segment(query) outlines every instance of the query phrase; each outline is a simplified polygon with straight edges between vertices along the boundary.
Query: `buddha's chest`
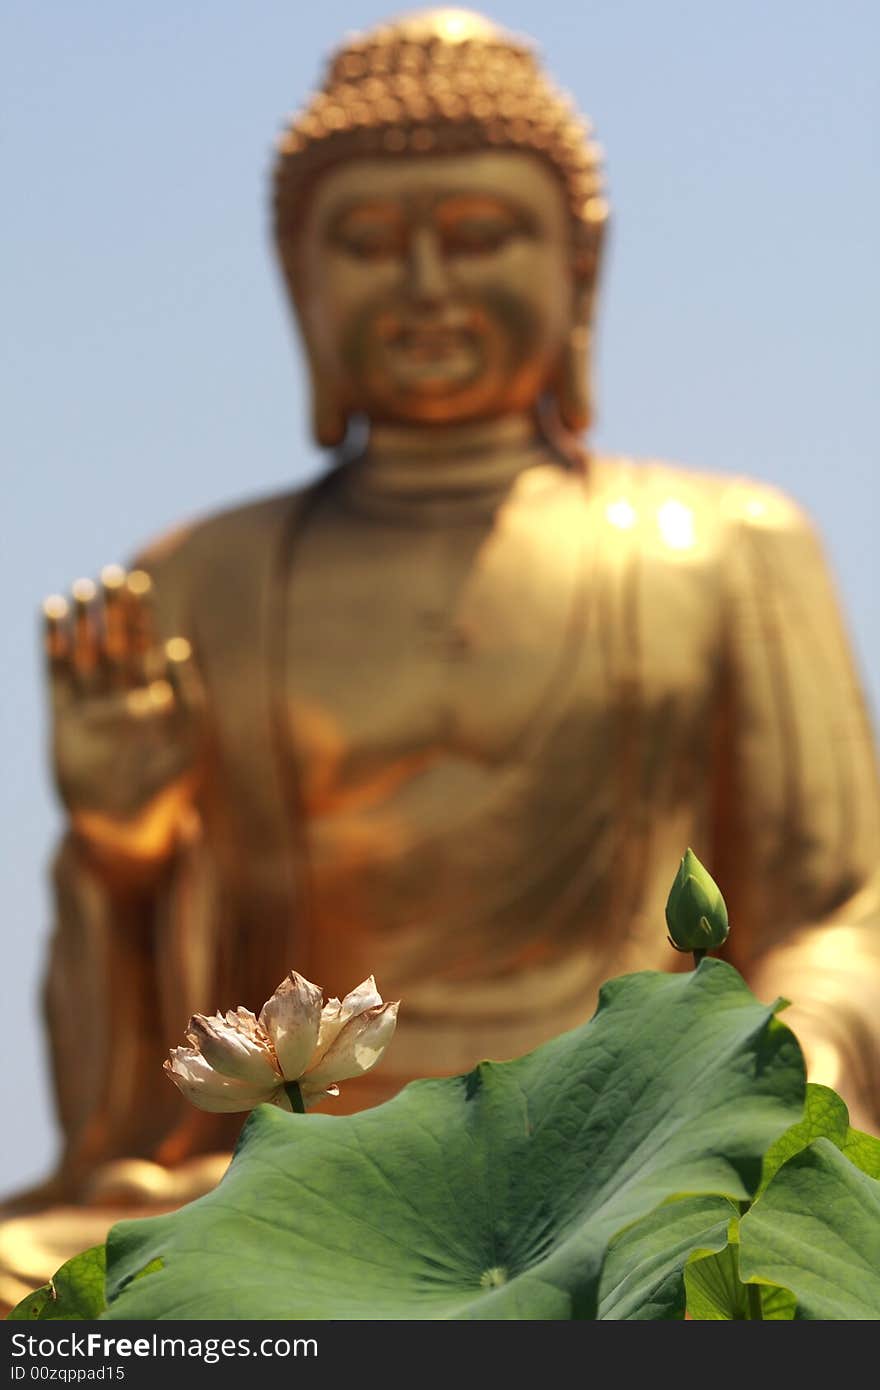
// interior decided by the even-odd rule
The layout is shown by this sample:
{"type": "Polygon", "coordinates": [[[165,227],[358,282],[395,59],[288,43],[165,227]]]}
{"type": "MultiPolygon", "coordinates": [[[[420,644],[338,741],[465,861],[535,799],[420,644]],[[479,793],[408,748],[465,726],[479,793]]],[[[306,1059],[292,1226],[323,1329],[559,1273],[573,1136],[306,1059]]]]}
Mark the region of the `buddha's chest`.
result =
{"type": "Polygon", "coordinates": [[[583,553],[574,533],[551,546],[515,524],[478,524],[417,530],[377,524],[352,529],[335,520],[320,526],[301,541],[288,580],[285,668],[287,717],[308,793],[321,797],[387,776],[393,778],[448,751],[480,762],[501,756],[529,724],[556,678],[574,637],[570,630],[583,579],[583,553]]]}
{"type": "Polygon", "coordinates": [[[317,816],[368,808],[404,797],[430,798],[451,779],[484,777],[558,739],[561,727],[579,748],[600,748],[618,730],[621,705],[631,708],[635,684],[645,697],[645,659],[650,667],[648,702],[665,716],[684,705],[700,711],[707,681],[702,647],[707,605],[698,585],[688,584],[685,615],[674,608],[686,591],[674,583],[667,596],[649,583],[648,630],[633,636],[637,617],[629,558],[607,540],[583,493],[573,488],[519,499],[489,518],[451,525],[411,527],[331,513],[317,519],[297,541],[287,579],[284,662],[286,717],[306,809],[317,816]],[[650,603],[665,607],[664,620],[675,627],[674,661],[670,663],[650,617],[650,603]]]}

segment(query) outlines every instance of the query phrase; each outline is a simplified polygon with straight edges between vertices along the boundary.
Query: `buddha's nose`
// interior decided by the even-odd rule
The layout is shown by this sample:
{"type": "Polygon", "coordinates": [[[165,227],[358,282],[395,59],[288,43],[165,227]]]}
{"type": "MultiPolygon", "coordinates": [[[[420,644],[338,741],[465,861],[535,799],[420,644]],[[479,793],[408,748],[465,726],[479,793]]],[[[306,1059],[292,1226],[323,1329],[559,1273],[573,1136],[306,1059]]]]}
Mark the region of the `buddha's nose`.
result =
{"type": "Polygon", "coordinates": [[[437,234],[432,228],[423,226],[415,228],[410,243],[407,270],[407,286],[411,299],[421,308],[430,308],[442,302],[448,294],[448,269],[437,234]]]}

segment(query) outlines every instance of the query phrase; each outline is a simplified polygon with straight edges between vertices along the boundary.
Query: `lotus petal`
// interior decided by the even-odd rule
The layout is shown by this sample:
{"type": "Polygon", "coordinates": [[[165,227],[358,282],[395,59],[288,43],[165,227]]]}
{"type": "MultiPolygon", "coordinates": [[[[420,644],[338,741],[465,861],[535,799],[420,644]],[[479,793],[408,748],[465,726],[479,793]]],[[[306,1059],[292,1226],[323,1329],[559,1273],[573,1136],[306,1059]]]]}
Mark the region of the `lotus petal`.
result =
{"type": "Polygon", "coordinates": [[[236,1112],[249,1110],[271,1098],[278,1085],[257,1087],[236,1079],[224,1076],[214,1070],[203,1056],[194,1049],[174,1048],[164,1064],[164,1069],[188,1100],[199,1108],[210,1112],[236,1112]]]}
{"type": "Polygon", "coordinates": [[[235,1015],[228,1015],[226,1020],[219,1014],[214,1017],[196,1015],[190,1020],[187,1035],[211,1067],[226,1076],[249,1083],[260,1088],[277,1086],[282,1078],[275,1062],[274,1052],[265,1036],[261,1038],[250,1030],[244,1030],[237,1024],[231,1025],[227,1020],[235,1015]]]}
{"type": "Polygon", "coordinates": [[[378,1062],[390,1042],[395,1030],[399,1001],[370,1008],[350,1019],[338,1034],[335,1040],[314,1067],[309,1068],[304,1080],[309,1089],[364,1074],[378,1062]]]}
{"type": "Polygon", "coordinates": [[[318,1037],[323,999],[323,991],[293,970],[281,983],[260,1012],[259,1022],[273,1044],[285,1080],[299,1080],[314,1053],[318,1037]]]}
{"type": "Polygon", "coordinates": [[[374,977],[370,976],[353,990],[348,993],[341,1002],[338,998],[329,999],[322,1012],[317,1043],[309,1066],[315,1065],[334,1042],[341,1031],[352,1018],[383,1003],[382,997],[377,990],[374,977]]]}

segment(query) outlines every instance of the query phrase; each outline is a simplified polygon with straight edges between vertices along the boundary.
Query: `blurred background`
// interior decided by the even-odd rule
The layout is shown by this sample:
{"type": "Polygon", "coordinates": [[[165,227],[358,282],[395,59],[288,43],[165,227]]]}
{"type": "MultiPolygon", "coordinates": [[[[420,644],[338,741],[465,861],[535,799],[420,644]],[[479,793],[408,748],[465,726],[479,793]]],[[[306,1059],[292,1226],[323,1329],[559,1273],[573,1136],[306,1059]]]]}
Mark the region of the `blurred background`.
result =
{"type": "MultiPolygon", "coordinates": [[[[37,997],[52,918],[46,867],[60,824],[49,773],[36,617],[41,597],[114,560],[175,521],[305,478],[322,464],[308,437],[304,377],[269,246],[267,193],[273,143],[284,118],[316,85],[326,54],[343,35],[397,11],[373,0],[325,0],[317,7],[286,0],[155,0],[141,7],[100,0],[5,0],[0,38],[2,85],[3,469],[1,566],[3,596],[0,852],[2,856],[3,1107],[9,1138],[0,1159],[0,1192],[35,1179],[51,1166],[57,1144],[37,997]]],[[[880,8],[870,0],[680,3],[651,0],[508,0],[483,7],[491,17],[538,40],[550,70],[593,120],[606,154],[613,222],[598,328],[598,446],[673,459],[694,467],[749,474],[785,488],[810,510],[823,533],[873,713],[880,703],[877,421],[880,284],[877,267],[880,8]]]]}

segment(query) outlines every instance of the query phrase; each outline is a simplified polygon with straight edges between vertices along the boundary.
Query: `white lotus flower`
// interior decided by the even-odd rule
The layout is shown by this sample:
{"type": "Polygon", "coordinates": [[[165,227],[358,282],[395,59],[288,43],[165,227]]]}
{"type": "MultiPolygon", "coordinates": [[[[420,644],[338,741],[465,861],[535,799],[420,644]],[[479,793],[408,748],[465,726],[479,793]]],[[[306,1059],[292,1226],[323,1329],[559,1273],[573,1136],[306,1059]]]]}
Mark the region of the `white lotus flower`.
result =
{"type": "Polygon", "coordinates": [[[266,1101],[289,1111],[295,1109],[286,1087],[296,1082],[306,1108],[339,1091],[337,1082],[364,1074],[380,1060],[396,1028],[398,1002],[384,1003],[371,976],[342,999],[332,998],[324,1005],[322,989],[291,971],[264,1006],[258,1018],[245,1007],[210,1017],[197,1014],[190,1019],[186,1033],[188,1046],[173,1048],[163,1067],[187,1099],[201,1109],[216,1112],[247,1111],[266,1101]]]}

